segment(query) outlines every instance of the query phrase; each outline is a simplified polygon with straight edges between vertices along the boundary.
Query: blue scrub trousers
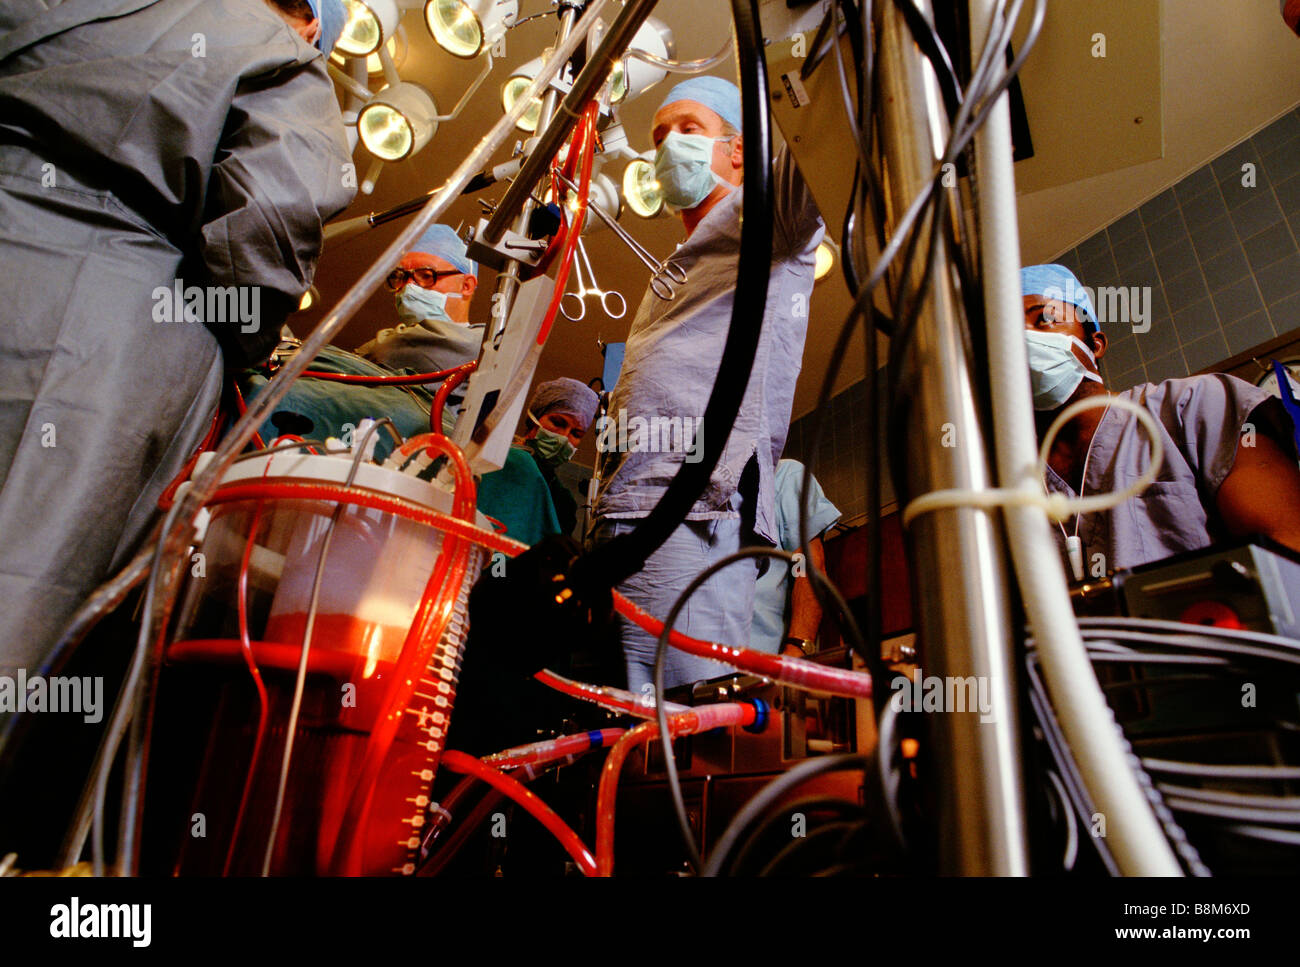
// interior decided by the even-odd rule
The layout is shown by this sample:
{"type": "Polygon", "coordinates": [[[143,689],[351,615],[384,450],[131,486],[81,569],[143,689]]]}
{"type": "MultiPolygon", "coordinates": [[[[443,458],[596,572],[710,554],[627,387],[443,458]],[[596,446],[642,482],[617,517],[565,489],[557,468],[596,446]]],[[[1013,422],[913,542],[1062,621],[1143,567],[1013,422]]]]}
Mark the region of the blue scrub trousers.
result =
{"type": "MultiPolygon", "coordinates": [[[[683,522],[637,573],[617,588],[624,596],[658,619],[666,619],[672,606],[691,581],[708,566],[741,548],[745,527],[740,518],[683,522]]],[[[750,626],[758,564],[757,557],[736,561],[717,572],[691,595],[673,628],[693,637],[747,648],[750,640],[750,626]]],[[[652,695],[656,638],[622,616],[618,617],[627,670],[627,688],[640,695],[652,695]]],[[[665,689],[718,677],[734,670],[731,666],[687,654],[670,646],[665,661],[665,689]]],[[[635,529],[641,519],[604,518],[597,521],[591,540],[598,545],[635,529]]]]}

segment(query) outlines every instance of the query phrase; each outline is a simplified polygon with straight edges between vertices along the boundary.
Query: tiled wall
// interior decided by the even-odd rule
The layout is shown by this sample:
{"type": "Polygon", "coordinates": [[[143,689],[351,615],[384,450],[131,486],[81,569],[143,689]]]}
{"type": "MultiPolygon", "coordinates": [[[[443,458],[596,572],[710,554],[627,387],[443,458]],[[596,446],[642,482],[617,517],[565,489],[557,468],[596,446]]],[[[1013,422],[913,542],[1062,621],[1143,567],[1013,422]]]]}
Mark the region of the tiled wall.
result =
{"type": "MultiPolygon", "coordinates": [[[[1073,269],[1085,286],[1151,287],[1150,329],[1139,334],[1124,324],[1104,325],[1110,344],[1101,366],[1109,386],[1124,388],[1143,382],[1188,375],[1300,326],[1300,112],[1297,108],[1054,260],[1073,269]],[[1246,164],[1253,165],[1253,187],[1244,183],[1246,164]]],[[[828,427],[815,463],[818,480],[847,520],[866,514],[865,383],[858,383],[831,399],[828,427]]],[[[784,455],[807,462],[812,438],[812,415],[793,422],[784,455]]],[[[883,481],[885,505],[894,500],[887,470],[883,481]]]]}
{"type": "MultiPolygon", "coordinates": [[[[814,463],[816,476],[827,495],[841,512],[841,520],[847,523],[865,517],[868,506],[866,496],[866,382],[860,381],[831,399],[821,445],[814,463]]],[[[814,416],[810,414],[792,422],[783,456],[809,463],[813,445],[814,416]]],[[[888,505],[895,499],[888,468],[884,465],[881,484],[883,505],[888,505]]],[[[886,372],[882,369],[877,389],[883,422],[884,406],[888,389],[886,372]]],[[[884,428],[882,424],[876,452],[885,453],[884,428]]]]}
{"type": "Polygon", "coordinates": [[[1152,307],[1150,331],[1135,334],[1127,325],[1103,326],[1111,343],[1102,367],[1108,383],[1120,387],[1188,375],[1300,326],[1300,109],[1289,113],[1056,259],[1073,270],[1086,286],[1152,286],[1152,307]]]}

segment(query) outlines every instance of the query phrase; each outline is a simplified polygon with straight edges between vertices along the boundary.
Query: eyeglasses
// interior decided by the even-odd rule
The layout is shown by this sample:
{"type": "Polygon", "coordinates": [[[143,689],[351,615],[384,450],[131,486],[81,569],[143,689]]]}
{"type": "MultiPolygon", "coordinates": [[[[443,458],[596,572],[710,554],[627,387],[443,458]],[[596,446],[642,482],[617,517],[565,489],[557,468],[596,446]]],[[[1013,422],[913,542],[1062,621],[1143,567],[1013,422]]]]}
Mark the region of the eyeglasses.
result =
{"type": "Polygon", "coordinates": [[[463,274],[457,270],[438,270],[431,268],[423,267],[410,270],[400,268],[395,270],[387,277],[386,282],[390,289],[396,291],[404,287],[410,279],[418,285],[424,288],[433,288],[441,278],[463,274]]]}

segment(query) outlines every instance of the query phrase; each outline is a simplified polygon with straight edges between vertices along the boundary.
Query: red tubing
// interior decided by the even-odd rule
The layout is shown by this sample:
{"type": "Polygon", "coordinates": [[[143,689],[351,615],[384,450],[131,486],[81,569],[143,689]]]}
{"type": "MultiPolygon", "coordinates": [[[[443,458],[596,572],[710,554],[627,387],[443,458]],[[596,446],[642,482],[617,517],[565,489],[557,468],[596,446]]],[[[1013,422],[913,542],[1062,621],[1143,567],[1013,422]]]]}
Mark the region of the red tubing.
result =
{"type": "MultiPolygon", "coordinates": [[[[658,722],[650,721],[641,724],[625,734],[614,746],[606,760],[598,787],[597,812],[597,876],[612,876],[614,861],[614,820],[618,779],[626,757],[634,747],[658,736],[658,722]]],[[[753,703],[726,703],[704,706],[669,716],[669,730],[671,738],[709,730],[720,726],[749,725],[755,721],[757,710],[753,703]]]]}
{"type": "Polygon", "coordinates": [[[220,427],[223,414],[220,407],[214,416],[208,432],[193,454],[171,482],[160,495],[158,501],[158,507],[163,510],[170,510],[174,500],[176,492],[184,481],[189,480],[200,455],[204,452],[213,449],[220,436],[220,427]]]}
{"type": "Polygon", "coordinates": [[[469,540],[487,548],[513,557],[527,550],[528,545],[454,517],[430,509],[412,501],[355,487],[315,482],[310,483],[284,480],[273,480],[263,483],[225,484],[209,498],[208,505],[270,497],[322,501],[334,501],[386,511],[469,540]]]}
{"type": "Polygon", "coordinates": [[[585,875],[590,876],[596,874],[596,863],[591,853],[572,829],[538,796],[515,779],[473,757],[454,750],[445,750],[442,755],[442,764],[451,771],[473,776],[487,783],[513,800],[525,809],[556,837],[585,875]]]}
{"type": "Polygon", "coordinates": [[[430,432],[439,435],[443,434],[443,412],[446,400],[453,389],[467,378],[477,367],[477,359],[452,369],[435,396],[431,410],[430,423],[430,432]]]}
{"type": "Polygon", "coordinates": [[[556,275],[556,283],[551,302],[536,338],[537,345],[544,345],[560,307],[587,209],[589,187],[592,173],[595,142],[595,127],[599,111],[599,102],[591,101],[583,112],[582,123],[572,140],[567,161],[575,158],[575,152],[581,153],[582,165],[578,196],[578,209],[568,227],[561,264],[556,275]]]}
{"type": "MultiPolygon", "coordinates": [[[[400,652],[393,676],[382,703],[383,711],[369,737],[361,771],[346,811],[332,861],[335,870],[344,875],[361,875],[363,839],[371,806],[384,762],[400,727],[405,709],[418,685],[422,669],[427,667],[450,619],[467,570],[469,545],[464,538],[448,532],[400,652]]],[[[423,447],[447,456],[456,476],[452,512],[472,525],[475,497],[473,478],[462,453],[446,436],[430,434],[410,439],[400,449],[405,455],[423,447]]],[[[441,736],[431,737],[428,743],[435,769],[442,746],[436,739],[445,739],[445,728],[441,736]]],[[[446,697],[449,703],[454,700],[454,691],[446,697]]]]}
{"type": "Polygon", "coordinates": [[[294,434],[284,434],[271,441],[269,447],[273,448],[283,442],[296,442],[304,444],[311,453],[319,455],[319,451],[313,446],[307,445],[306,441],[301,436],[294,434]]]}
{"type": "Polygon", "coordinates": [[[263,501],[258,501],[241,561],[237,589],[237,604],[241,651],[257,692],[259,704],[259,713],[254,743],[222,873],[226,877],[234,860],[236,846],[246,811],[248,801],[265,738],[269,712],[268,693],[253,654],[247,614],[247,594],[248,570],[262,513],[263,501]]]}
{"type": "MultiPolygon", "coordinates": [[[[276,481],[259,484],[225,485],[214,494],[209,504],[271,496],[312,500],[334,500],[391,512],[470,540],[489,549],[513,557],[527,550],[527,545],[400,498],[337,485],[276,481]]],[[[773,655],[692,638],[674,630],[670,634],[670,644],[686,652],[731,664],[735,667],[782,683],[825,693],[854,698],[870,697],[872,685],[870,675],[779,655],[773,655]]],[[[614,591],[615,609],[651,634],[660,635],[664,624],[614,591]]],[[[593,698],[585,692],[579,698],[593,698]]]]}
{"type": "Polygon", "coordinates": [[[304,371],[300,377],[309,377],[331,381],[363,385],[413,385],[434,382],[441,380],[455,373],[461,367],[454,367],[446,370],[419,374],[382,376],[334,373],[309,370],[304,371]]]}
{"type": "MultiPolygon", "coordinates": [[[[834,695],[853,698],[866,698],[872,695],[872,680],[869,674],[822,665],[814,662],[696,639],[674,630],[668,636],[671,645],[690,654],[723,662],[739,669],[786,684],[834,695]]],[[[664,624],[616,592],[614,592],[615,610],[655,636],[662,634],[664,624]]]]}
{"type": "MultiPolygon", "coordinates": [[[[247,406],[239,386],[237,380],[231,380],[236,402],[238,415],[241,417],[247,412],[247,406]]],[[[250,441],[254,446],[258,450],[266,448],[266,443],[258,432],[254,432],[250,441]]]]}
{"type": "MultiPolygon", "coordinates": [[[[547,669],[543,669],[534,675],[535,680],[561,693],[639,718],[652,719],[656,717],[655,703],[648,696],[642,697],[622,689],[573,681],[547,669]]],[[[665,706],[670,715],[688,710],[688,706],[667,702],[665,706]]]]}

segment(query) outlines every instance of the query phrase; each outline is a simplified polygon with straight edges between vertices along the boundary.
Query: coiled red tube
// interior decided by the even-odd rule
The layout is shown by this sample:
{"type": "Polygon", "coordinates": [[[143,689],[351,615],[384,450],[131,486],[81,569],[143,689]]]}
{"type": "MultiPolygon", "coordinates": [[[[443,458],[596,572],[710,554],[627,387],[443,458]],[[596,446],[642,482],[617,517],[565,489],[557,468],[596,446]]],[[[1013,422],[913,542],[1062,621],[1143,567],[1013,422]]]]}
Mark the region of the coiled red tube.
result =
{"type": "MultiPolygon", "coordinates": [[[[658,722],[650,721],[639,725],[624,735],[614,746],[606,760],[598,787],[597,810],[597,876],[612,876],[614,859],[614,820],[618,780],[626,757],[634,747],[658,736],[658,722]]],[[[757,707],[751,703],[725,703],[698,707],[669,716],[669,731],[672,738],[708,730],[721,726],[753,724],[757,715],[757,707]]]]}

